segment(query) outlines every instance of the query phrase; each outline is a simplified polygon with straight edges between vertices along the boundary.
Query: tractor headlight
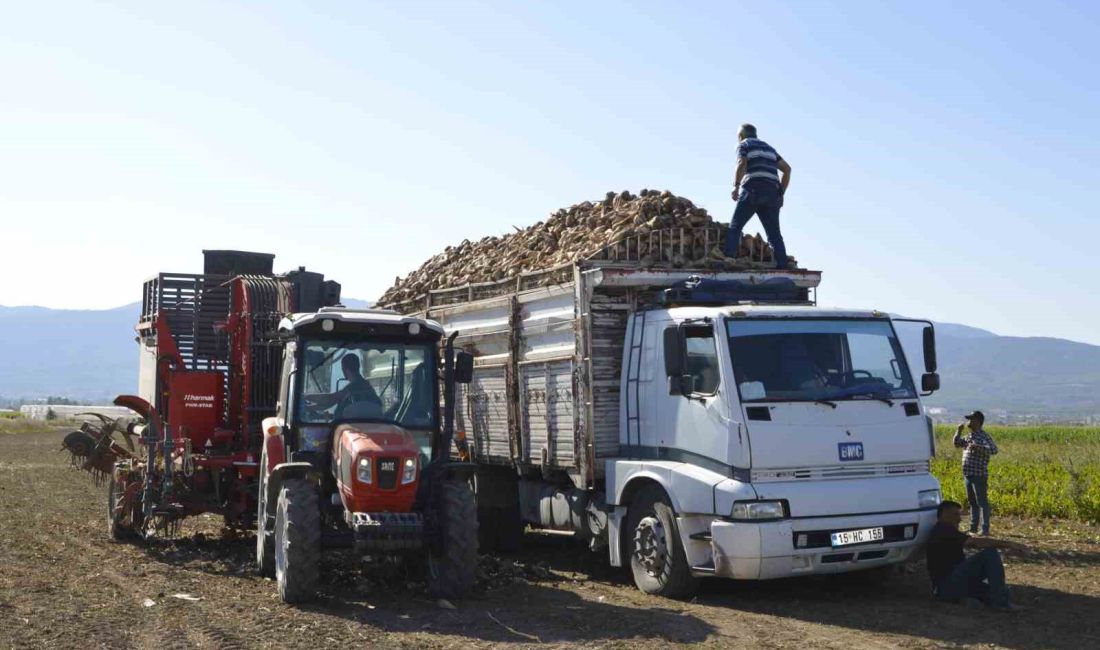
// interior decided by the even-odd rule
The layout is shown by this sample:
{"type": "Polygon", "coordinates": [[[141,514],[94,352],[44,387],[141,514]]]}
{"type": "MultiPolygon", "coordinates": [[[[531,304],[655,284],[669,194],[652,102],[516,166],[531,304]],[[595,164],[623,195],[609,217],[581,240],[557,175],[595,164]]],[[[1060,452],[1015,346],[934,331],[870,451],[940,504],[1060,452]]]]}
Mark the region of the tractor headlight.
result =
{"type": "Polygon", "coordinates": [[[732,511],[732,518],[739,520],[773,520],[785,518],[786,514],[783,501],[743,501],[734,503],[732,511]]]}
{"type": "Polygon", "coordinates": [[[402,485],[408,484],[414,482],[416,479],[417,466],[416,459],[412,458],[406,458],[404,461],[401,482],[402,485]]]}
{"type": "Polygon", "coordinates": [[[360,482],[368,484],[372,483],[372,467],[370,458],[365,457],[359,459],[357,466],[357,477],[360,482]]]}
{"type": "Polygon", "coordinates": [[[918,492],[918,507],[923,508],[929,508],[937,506],[941,503],[941,494],[939,489],[935,489],[931,490],[926,490],[918,492]]]}

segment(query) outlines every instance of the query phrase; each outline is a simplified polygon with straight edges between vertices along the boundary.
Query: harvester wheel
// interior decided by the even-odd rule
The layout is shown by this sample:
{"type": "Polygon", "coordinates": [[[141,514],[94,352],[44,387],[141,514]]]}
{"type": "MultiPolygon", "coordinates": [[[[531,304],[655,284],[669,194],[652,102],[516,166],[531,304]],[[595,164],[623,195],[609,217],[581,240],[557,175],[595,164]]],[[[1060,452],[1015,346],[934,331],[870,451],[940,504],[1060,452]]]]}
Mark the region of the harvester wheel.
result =
{"type": "Polygon", "coordinates": [[[125,512],[121,511],[118,507],[124,493],[124,485],[120,486],[112,472],[108,487],[107,500],[107,518],[108,532],[113,539],[118,541],[125,540],[131,535],[132,531],[124,522],[125,512]]]}
{"type": "Polygon", "coordinates": [[[427,566],[429,592],[434,598],[457,599],[465,596],[474,588],[477,566],[478,530],[476,498],[466,481],[448,481],[442,484],[441,495],[436,515],[441,526],[442,538],[438,554],[429,550],[427,566]]]}
{"type": "Polygon", "coordinates": [[[258,505],[257,509],[256,544],[256,565],[261,576],[271,578],[275,577],[275,534],[267,530],[267,479],[266,475],[267,459],[266,448],[262,453],[261,468],[257,499],[258,505]]]}
{"type": "Polygon", "coordinates": [[[275,572],[280,598],[287,603],[299,603],[311,599],[314,595],[319,569],[321,541],[320,513],[317,490],[310,482],[302,479],[289,479],[282,484],[277,505],[275,532],[275,572]]]}

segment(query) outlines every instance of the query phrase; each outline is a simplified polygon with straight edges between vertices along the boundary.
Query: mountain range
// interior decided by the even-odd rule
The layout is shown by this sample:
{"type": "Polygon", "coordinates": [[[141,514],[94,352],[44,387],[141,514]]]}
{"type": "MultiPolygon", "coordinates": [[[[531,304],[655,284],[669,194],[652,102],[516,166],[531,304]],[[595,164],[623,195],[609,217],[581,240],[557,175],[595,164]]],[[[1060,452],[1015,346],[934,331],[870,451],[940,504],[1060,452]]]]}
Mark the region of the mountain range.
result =
{"type": "MultiPolygon", "coordinates": [[[[1053,421],[1100,420],[1100,347],[1056,338],[1000,336],[989,331],[958,324],[936,324],[938,357],[943,389],[926,400],[928,406],[943,409],[946,418],[977,407],[998,420],[1031,419],[1053,421]]],[[[38,307],[0,307],[0,399],[7,400],[42,398],[50,394],[104,404],[118,394],[133,391],[136,383],[138,358],[133,329],[141,307],[136,303],[108,310],[61,310],[38,307]]],[[[347,306],[364,307],[371,303],[346,299],[347,306]]],[[[912,346],[905,344],[912,357],[912,346]]]]}

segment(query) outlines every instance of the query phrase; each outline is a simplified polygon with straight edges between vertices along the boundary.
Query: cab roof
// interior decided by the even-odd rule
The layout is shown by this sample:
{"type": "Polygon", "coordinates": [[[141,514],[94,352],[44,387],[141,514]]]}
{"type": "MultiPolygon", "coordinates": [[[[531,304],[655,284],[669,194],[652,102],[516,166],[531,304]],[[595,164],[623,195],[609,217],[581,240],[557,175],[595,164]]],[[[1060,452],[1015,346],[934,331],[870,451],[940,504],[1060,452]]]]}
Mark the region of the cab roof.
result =
{"type": "Polygon", "coordinates": [[[280,321],[279,330],[290,332],[303,327],[326,319],[330,319],[352,324],[401,325],[418,324],[423,328],[429,329],[444,335],[444,329],[440,324],[433,320],[401,315],[392,310],[384,309],[353,309],[342,307],[323,307],[317,312],[289,314],[280,321]]]}
{"type": "Polygon", "coordinates": [[[724,306],[691,306],[668,308],[668,313],[673,318],[699,318],[720,315],[728,317],[759,318],[825,318],[858,319],[887,319],[891,315],[879,310],[824,307],[809,305],[762,305],[743,304],[724,306]]]}

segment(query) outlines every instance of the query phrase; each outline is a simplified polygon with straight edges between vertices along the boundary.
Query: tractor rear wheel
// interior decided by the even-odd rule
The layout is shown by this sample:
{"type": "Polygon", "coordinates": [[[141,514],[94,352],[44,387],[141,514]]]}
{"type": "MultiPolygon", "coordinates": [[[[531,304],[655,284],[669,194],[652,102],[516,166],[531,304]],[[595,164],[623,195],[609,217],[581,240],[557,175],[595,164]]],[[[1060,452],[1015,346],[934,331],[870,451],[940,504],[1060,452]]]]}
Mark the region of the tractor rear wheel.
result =
{"type": "Polygon", "coordinates": [[[320,513],[317,490],[310,482],[302,479],[289,479],[282,484],[278,499],[275,529],[275,572],[280,598],[287,603],[299,603],[311,599],[314,595],[318,576],[321,547],[320,513]]]}
{"type": "Polygon", "coordinates": [[[256,542],[256,565],[261,576],[271,578],[275,576],[275,535],[267,529],[267,478],[266,474],[267,460],[267,453],[265,448],[262,453],[257,499],[258,505],[257,509],[256,542]]]}
{"type": "Polygon", "coordinates": [[[439,545],[439,553],[429,550],[427,562],[428,584],[429,593],[435,598],[456,599],[466,596],[473,588],[475,584],[478,555],[478,528],[476,499],[467,482],[463,481],[447,481],[442,484],[439,502],[437,506],[436,519],[440,524],[442,538],[439,545]]]}

